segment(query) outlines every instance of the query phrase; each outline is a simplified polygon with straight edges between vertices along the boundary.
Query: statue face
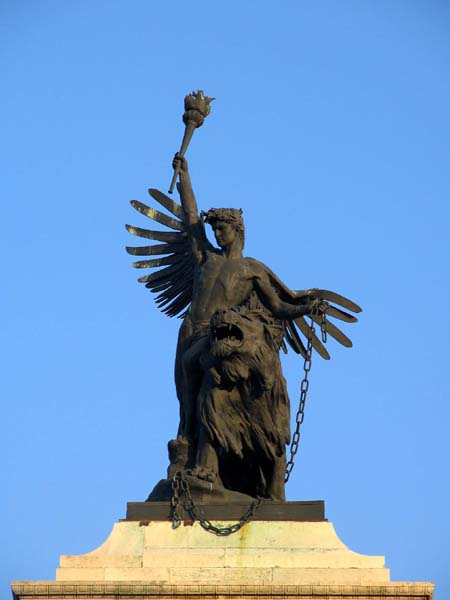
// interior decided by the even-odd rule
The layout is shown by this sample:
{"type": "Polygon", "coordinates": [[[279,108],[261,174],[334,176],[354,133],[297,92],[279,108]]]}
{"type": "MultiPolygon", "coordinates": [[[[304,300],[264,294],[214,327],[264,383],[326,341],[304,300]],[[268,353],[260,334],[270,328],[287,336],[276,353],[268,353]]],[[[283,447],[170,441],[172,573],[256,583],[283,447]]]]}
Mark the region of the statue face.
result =
{"type": "Polygon", "coordinates": [[[230,246],[235,240],[237,236],[237,231],[233,228],[231,224],[221,221],[217,221],[213,226],[214,235],[216,240],[218,244],[222,249],[230,246]]]}

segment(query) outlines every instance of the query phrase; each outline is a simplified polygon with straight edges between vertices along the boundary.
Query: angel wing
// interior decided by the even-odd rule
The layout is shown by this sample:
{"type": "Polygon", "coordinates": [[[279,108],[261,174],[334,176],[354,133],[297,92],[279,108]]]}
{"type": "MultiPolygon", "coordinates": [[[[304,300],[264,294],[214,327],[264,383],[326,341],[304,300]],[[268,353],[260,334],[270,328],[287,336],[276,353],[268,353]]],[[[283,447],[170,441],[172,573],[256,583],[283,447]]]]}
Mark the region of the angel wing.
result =
{"type": "MultiPolygon", "coordinates": [[[[352,323],[357,322],[358,319],[347,311],[358,313],[362,310],[356,303],[334,292],[328,290],[318,289],[315,292],[315,296],[326,303],[328,307],[326,311],[326,332],[344,347],[352,347],[352,341],[329,319],[332,317],[345,322],[352,323]]],[[[327,360],[331,358],[326,348],[316,335],[312,333],[310,325],[306,321],[304,316],[299,318],[285,321],[284,339],[294,351],[306,358],[306,344],[310,336],[311,338],[313,349],[323,358],[327,360]]],[[[322,320],[321,315],[315,314],[308,314],[305,316],[311,318],[314,323],[320,325],[322,320]]],[[[276,284],[282,283],[277,280],[276,284]]]]}
{"type": "Polygon", "coordinates": [[[168,211],[173,217],[163,213],[136,200],[132,200],[131,204],[137,211],[156,222],[164,226],[167,230],[152,230],[126,225],[127,230],[133,235],[161,243],[152,245],[133,247],[125,247],[128,253],[135,256],[163,256],[160,258],[153,258],[136,261],[131,265],[138,269],[165,267],[150,274],[137,279],[154,293],[158,293],[155,300],[159,308],[166,314],[171,317],[178,315],[183,317],[192,300],[195,261],[185,227],[185,216],[182,206],[161,192],[155,189],[148,189],[149,195],[168,211]]]}

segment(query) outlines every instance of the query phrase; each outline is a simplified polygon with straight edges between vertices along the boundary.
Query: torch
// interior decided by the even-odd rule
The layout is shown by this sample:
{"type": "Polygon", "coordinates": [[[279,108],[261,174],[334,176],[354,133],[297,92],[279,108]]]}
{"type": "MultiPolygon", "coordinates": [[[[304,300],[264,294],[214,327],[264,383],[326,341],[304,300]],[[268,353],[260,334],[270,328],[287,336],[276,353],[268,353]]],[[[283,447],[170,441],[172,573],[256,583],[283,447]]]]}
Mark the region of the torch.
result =
{"type": "MultiPolygon", "coordinates": [[[[179,154],[184,156],[194,132],[194,130],[202,125],[205,118],[210,114],[210,104],[214,99],[204,95],[202,89],[185,96],[184,103],[185,111],[183,115],[183,121],[185,125],[185,130],[179,154]]],[[[170,195],[172,193],[179,173],[179,165],[174,172],[169,191],[170,195]]]]}

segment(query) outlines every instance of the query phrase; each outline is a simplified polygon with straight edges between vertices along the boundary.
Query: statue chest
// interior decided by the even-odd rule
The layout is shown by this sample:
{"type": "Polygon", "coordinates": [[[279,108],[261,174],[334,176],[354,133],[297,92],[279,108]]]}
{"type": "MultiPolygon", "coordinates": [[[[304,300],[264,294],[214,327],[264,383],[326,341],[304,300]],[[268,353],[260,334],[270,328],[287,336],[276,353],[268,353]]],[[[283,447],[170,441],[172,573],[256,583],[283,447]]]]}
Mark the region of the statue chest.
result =
{"type": "Polygon", "coordinates": [[[199,280],[201,287],[205,290],[207,289],[213,293],[222,295],[225,300],[229,299],[232,300],[241,295],[250,285],[250,280],[247,267],[244,259],[228,259],[220,255],[211,255],[201,268],[199,280]]]}

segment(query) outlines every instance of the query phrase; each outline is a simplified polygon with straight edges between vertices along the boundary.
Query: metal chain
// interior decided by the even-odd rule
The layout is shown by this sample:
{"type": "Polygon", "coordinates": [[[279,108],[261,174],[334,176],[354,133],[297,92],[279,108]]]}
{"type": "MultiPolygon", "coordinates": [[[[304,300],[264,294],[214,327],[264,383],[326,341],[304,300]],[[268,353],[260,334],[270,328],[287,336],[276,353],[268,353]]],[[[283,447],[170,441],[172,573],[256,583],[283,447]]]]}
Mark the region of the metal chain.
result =
{"type": "Polygon", "coordinates": [[[321,333],[322,341],[323,343],[327,343],[327,317],[326,312],[327,308],[322,312],[321,317],[321,325],[320,323],[321,329],[321,333]]]}
{"type": "MultiPolygon", "coordinates": [[[[294,458],[298,450],[300,439],[300,429],[304,419],[304,413],[307,394],[309,387],[309,373],[311,368],[312,362],[313,337],[315,334],[314,321],[311,319],[310,331],[309,332],[307,344],[306,356],[304,360],[304,376],[300,385],[300,394],[299,407],[296,414],[296,428],[291,440],[290,451],[290,456],[288,462],[287,460],[285,475],[285,483],[287,483],[294,467],[294,458]]],[[[323,330],[322,332],[322,340],[323,338],[323,330]]]]}
{"type": "Polygon", "coordinates": [[[204,516],[195,504],[191,494],[189,485],[183,473],[179,471],[174,476],[172,482],[172,489],[173,493],[171,501],[172,512],[171,510],[172,528],[178,528],[181,524],[181,519],[178,510],[181,496],[186,497],[183,506],[184,510],[190,514],[193,519],[198,521],[203,529],[218,536],[227,536],[238,531],[248,522],[249,522],[264,499],[258,496],[251,504],[245,514],[240,518],[238,522],[230,526],[224,527],[216,527],[204,516]]]}
{"type": "Polygon", "coordinates": [[[172,521],[172,528],[177,529],[181,524],[181,519],[179,514],[178,509],[180,502],[180,483],[176,473],[172,480],[172,486],[171,509],[171,513],[170,517],[172,521]]]}

